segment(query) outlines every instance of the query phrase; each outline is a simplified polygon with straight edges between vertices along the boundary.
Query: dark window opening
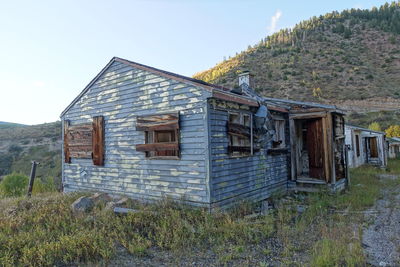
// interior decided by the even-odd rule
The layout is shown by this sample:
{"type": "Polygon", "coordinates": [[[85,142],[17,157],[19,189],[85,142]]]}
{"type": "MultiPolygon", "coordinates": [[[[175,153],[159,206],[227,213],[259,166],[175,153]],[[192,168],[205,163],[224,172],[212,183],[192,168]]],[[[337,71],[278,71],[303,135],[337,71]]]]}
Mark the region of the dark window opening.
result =
{"type": "Polygon", "coordinates": [[[359,135],[355,135],[356,143],[356,153],[357,157],[360,157],[360,146],[359,135]]]}

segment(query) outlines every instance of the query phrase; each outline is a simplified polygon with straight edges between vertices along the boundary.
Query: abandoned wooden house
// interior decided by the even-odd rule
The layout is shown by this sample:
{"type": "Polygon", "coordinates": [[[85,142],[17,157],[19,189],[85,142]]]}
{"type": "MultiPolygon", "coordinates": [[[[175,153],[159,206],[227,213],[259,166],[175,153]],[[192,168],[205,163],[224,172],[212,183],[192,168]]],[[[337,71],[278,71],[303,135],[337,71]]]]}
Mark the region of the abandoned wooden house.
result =
{"type": "Polygon", "coordinates": [[[337,191],[344,189],[347,184],[348,176],[347,154],[345,143],[344,112],[332,105],[325,105],[321,104],[288,100],[269,98],[264,98],[267,103],[273,103],[281,106],[287,109],[289,113],[290,143],[290,173],[288,185],[289,189],[293,189],[299,191],[315,191],[314,185],[326,185],[330,190],[337,191]]]}
{"type": "Polygon", "coordinates": [[[391,158],[400,158],[400,137],[393,137],[391,138],[387,138],[388,144],[388,157],[391,158]]]}
{"type": "Polygon", "coordinates": [[[123,194],[136,199],[155,200],[168,197],[194,205],[212,208],[229,206],[241,200],[263,200],[278,192],[288,191],[288,182],[316,182],[331,185],[334,190],[347,177],[344,153],[344,125],[342,113],[331,106],[315,106],[300,102],[293,103],[259,97],[251,88],[251,76],[244,72],[239,78],[239,87],[232,90],[115,57],[103,69],[84,89],[61,114],[64,136],[62,179],[65,192],[88,190],[105,192],[113,194],[123,194]]]}
{"type": "Polygon", "coordinates": [[[364,164],[369,164],[384,167],[387,165],[387,157],[385,137],[385,133],[376,131],[347,124],[345,125],[346,137],[346,144],[349,148],[348,155],[349,153],[349,167],[357,167],[364,164]]]}

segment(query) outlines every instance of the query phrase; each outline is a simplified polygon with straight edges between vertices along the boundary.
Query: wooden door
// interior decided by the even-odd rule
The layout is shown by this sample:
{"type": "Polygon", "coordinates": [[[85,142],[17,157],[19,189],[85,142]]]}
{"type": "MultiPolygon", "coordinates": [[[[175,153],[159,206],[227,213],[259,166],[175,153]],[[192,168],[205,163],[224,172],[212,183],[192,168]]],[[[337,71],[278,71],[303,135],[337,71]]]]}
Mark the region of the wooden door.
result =
{"type": "Polygon", "coordinates": [[[377,139],[376,137],[372,137],[368,140],[370,140],[370,156],[373,158],[377,158],[378,156],[378,152],[377,139]]]}
{"type": "Polygon", "coordinates": [[[323,133],[322,119],[316,119],[307,121],[307,147],[309,158],[309,177],[314,178],[325,180],[324,169],[324,164],[323,166],[324,158],[323,133]]]}

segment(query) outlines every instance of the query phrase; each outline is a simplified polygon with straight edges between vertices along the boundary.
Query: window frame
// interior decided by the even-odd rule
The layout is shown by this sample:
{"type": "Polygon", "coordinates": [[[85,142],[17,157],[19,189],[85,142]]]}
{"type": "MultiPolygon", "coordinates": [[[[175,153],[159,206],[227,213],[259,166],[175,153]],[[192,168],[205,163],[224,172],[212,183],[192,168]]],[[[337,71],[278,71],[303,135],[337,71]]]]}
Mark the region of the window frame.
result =
{"type": "Polygon", "coordinates": [[[254,155],[253,140],[254,136],[253,131],[253,114],[240,111],[228,111],[228,117],[227,124],[231,123],[246,127],[248,127],[250,132],[250,136],[246,138],[232,133],[228,129],[227,133],[228,137],[228,153],[231,158],[249,157],[254,155]],[[251,151],[231,151],[234,147],[241,148],[249,148],[251,151]],[[233,138],[239,138],[239,145],[234,145],[233,138]],[[240,119],[237,121],[231,121],[231,117],[232,115],[236,116],[240,119]]]}
{"type": "MultiPolygon", "coordinates": [[[[176,130],[163,130],[145,131],[145,144],[156,144],[169,143],[173,143],[178,142],[179,138],[179,131],[178,129],[176,130]],[[169,139],[175,139],[174,141],[170,140],[169,142],[156,142],[157,138],[157,134],[159,134],[160,133],[171,133],[175,134],[169,139]],[[150,136],[152,138],[151,143],[149,140],[150,136]]],[[[168,159],[166,158],[175,159],[179,159],[180,157],[180,151],[179,149],[177,150],[173,150],[153,151],[146,151],[145,154],[146,159],[168,159]],[[168,151],[172,151],[177,155],[160,155],[160,152],[166,152],[168,151]]]]}
{"type": "Polygon", "coordinates": [[[282,116],[278,116],[274,115],[275,116],[272,116],[273,121],[275,130],[275,134],[272,141],[272,149],[285,149],[286,147],[286,120],[282,116]],[[279,129],[277,129],[277,124],[279,124],[279,129]],[[277,143],[280,141],[281,141],[281,143],[277,143]],[[282,139],[277,139],[280,138],[282,139]]]}
{"type": "Polygon", "coordinates": [[[136,127],[136,131],[143,131],[144,137],[144,144],[136,144],[136,150],[145,153],[145,159],[156,159],[175,160],[179,160],[181,156],[180,145],[180,128],[179,124],[180,120],[179,112],[165,113],[147,115],[141,116],[137,116],[136,127]],[[169,133],[173,134],[170,139],[175,141],[167,142],[157,142],[157,133],[169,133]],[[168,154],[169,151],[173,151],[172,155],[160,155],[160,153],[164,153],[168,154]]]}

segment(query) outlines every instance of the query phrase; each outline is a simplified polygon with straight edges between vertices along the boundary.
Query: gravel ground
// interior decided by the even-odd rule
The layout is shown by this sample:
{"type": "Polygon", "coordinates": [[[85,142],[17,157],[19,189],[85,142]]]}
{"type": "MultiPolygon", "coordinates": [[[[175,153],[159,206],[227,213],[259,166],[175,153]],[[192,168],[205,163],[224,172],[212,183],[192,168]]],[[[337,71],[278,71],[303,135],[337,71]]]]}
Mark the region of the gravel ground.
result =
{"type": "Polygon", "coordinates": [[[128,266],[152,266],[156,267],[177,266],[192,266],[194,267],[205,266],[209,267],[214,266],[280,266],[282,265],[280,252],[282,248],[278,240],[272,238],[265,243],[248,247],[246,253],[239,253],[227,254],[229,258],[225,258],[220,256],[214,251],[210,249],[206,249],[201,251],[197,251],[190,248],[177,252],[164,251],[157,249],[151,249],[148,251],[148,255],[141,257],[136,257],[129,254],[126,250],[121,247],[117,249],[117,253],[116,257],[106,264],[111,267],[128,266]],[[266,247],[269,252],[268,254],[264,253],[266,247]]]}
{"type": "MultiPolygon", "coordinates": [[[[368,220],[368,224],[363,233],[363,243],[369,264],[376,266],[400,266],[400,187],[399,186],[384,190],[382,199],[378,200],[372,208],[366,211],[365,215],[368,220]]],[[[391,179],[394,177],[379,177],[382,179],[391,179]]]]}

